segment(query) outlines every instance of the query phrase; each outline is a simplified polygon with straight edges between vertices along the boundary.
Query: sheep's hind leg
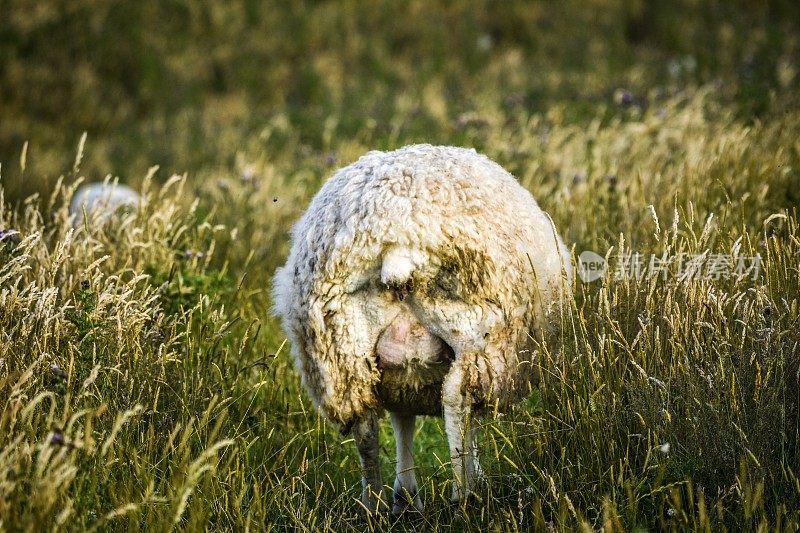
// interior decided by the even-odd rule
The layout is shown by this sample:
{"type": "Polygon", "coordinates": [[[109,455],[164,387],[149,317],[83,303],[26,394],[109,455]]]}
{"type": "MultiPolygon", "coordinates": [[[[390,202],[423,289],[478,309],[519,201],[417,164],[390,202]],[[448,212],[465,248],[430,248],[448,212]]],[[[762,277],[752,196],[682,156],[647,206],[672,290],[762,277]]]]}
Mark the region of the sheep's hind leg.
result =
{"type": "Polygon", "coordinates": [[[361,501],[369,514],[388,511],[386,500],[381,478],[379,460],[378,425],[378,420],[376,414],[369,414],[354,424],[353,431],[354,437],[359,454],[362,470],[362,492],[361,501]]]}
{"type": "Polygon", "coordinates": [[[413,438],[415,423],[415,415],[403,415],[392,412],[390,416],[396,442],[396,476],[393,488],[394,500],[392,512],[397,516],[410,508],[422,512],[423,504],[418,492],[418,487],[415,476],[415,468],[413,454],[413,438]]]}
{"type": "Polygon", "coordinates": [[[454,482],[452,494],[452,502],[457,503],[462,501],[475,491],[477,480],[483,476],[477,457],[477,444],[475,438],[475,425],[471,415],[469,402],[462,390],[462,372],[455,367],[446,378],[443,387],[443,410],[445,430],[447,435],[452,465],[454,473],[454,482]]]}

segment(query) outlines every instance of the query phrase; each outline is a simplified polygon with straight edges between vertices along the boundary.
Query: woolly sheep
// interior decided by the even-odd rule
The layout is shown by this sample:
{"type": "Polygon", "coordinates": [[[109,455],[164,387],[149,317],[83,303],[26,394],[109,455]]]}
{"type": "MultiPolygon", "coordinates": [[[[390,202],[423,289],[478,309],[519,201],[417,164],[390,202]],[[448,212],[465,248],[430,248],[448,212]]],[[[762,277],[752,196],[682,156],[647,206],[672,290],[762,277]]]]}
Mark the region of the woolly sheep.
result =
{"type": "Polygon", "coordinates": [[[458,502],[472,491],[480,475],[472,414],[489,409],[504,409],[529,391],[535,372],[533,361],[535,344],[555,338],[557,317],[571,291],[572,271],[569,254],[550,220],[527,191],[502,167],[471,149],[414,144],[392,152],[373,151],[338,171],[324,184],[292,231],[292,247],[286,265],[276,271],[273,287],[274,311],[282,317],[303,384],[318,408],[345,434],[353,430],[363,472],[361,501],[370,512],[386,509],[378,461],[378,417],[388,409],[396,439],[397,461],[393,512],[422,508],[414,472],[412,441],[416,415],[443,415],[454,473],[453,500],[458,502]]]}
{"type": "Polygon", "coordinates": [[[102,182],[104,183],[91,183],[80,186],[73,195],[69,208],[69,215],[74,227],[79,227],[84,221],[84,210],[88,219],[93,219],[102,225],[121,209],[126,209],[136,208],[141,199],[139,194],[129,187],[121,184],[102,182]]]}

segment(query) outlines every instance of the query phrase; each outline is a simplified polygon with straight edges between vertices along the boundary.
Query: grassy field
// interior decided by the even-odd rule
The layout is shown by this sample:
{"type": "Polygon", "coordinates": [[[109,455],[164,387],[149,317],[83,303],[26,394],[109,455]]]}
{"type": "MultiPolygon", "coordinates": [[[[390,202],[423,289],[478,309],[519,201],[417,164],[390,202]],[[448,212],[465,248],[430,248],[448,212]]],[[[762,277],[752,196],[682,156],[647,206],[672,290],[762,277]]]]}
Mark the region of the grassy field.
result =
{"type": "MultiPolygon", "coordinates": [[[[273,3],[120,2],[0,0],[0,531],[75,530],[426,530],[715,530],[800,529],[800,30],[800,8],[793,2],[576,2],[321,2],[273,3]],[[288,252],[288,230],[328,174],[373,148],[390,149],[414,142],[473,146],[510,170],[549,213],[576,257],[588,249],[606,257],[609,267],[601,280],[575,283],[575,304],[565,318],[562,354],[541,357],[541,386],[511,413],[481,420],[481,459],[488,478],[474,505],[464,509],[449,504],[451,472],[441,419],[417,421],[416,456],[426,509],[420,516],[365,518],[359,511],[360,477],[355,445],[317,415],[299,383],[283,333],[270,315],[270,277],[288,252]],[[78,184],[108,177],[134,186],[145,197],[138,209],[107,224],[68,225],[67,206],[78,184]],[[676,264],[660,276],[616,277],[631,251],[662,258],[723,257],[731,263],[726,275],[685,276],[676,264]],[[757,271],[735,271],[758,257],[757,271]]],[[[381,435],[384,480],[393,481],[393,439],[386,420],[381,435]]]]}

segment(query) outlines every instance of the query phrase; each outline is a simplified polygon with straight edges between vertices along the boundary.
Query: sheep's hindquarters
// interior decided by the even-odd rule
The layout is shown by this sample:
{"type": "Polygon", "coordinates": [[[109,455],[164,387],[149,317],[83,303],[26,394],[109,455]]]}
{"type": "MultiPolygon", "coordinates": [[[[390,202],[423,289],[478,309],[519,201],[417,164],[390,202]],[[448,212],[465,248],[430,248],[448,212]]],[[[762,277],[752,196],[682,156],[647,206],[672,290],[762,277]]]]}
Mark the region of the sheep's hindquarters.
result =
{"type": "Polygon", "coordinates": [[[390,411],[405,415],[442,415],[442,386],[453,359],[453,350],[439,338],[428,331],[409,309],[404,307],[381,335],[376,346],[377,365],[381,370],[381,378],[376,391],[382,406],[390,411]]]}

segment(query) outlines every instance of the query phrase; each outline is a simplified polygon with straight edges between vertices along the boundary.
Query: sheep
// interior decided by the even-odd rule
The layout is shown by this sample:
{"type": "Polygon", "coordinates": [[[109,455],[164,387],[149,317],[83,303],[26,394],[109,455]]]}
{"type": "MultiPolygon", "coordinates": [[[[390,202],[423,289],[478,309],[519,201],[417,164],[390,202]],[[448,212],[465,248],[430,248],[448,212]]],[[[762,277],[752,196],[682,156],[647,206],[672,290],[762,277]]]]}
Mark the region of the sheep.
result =
{"type": "Polygon", "coordinates": [[[443,416],[454,474],[452,500],[457,503],[473,492],[481,476],[476,447],[474,414],[505,409],[529,391],[536,376],[534,360],[537,343],[555,341],[559,316],[571,294],[572,272],[570,257],[549,216],[540,209],[531,195],[501,166],[473,150],[448,146],[412,145],[391,152],[372,151],[335,173],[322,187],[292,230],[292,244],[286,264],[276,270],[273,282],[274,311],[282,320],[303,384],[318,409],[346,435],[352,429],[362,468],[362,503],[369,512],[388,510],[378,464],[378,419],[388,410],[396,440],[396,477],[393,487],[393,513],[423,508],[415,478],[412,442],[416,415],[443,416]]]}
{"type": "Polygon", "coordinates": [[[85,184],[78,188],[73,195],[69,208],[69,216],[75,229],[84,223],[84,212],[89,220],[96,216],[97,223],[102,224],[111,219],[114,214],[127,209],[136,208],[141,200],[141,196],[129,187],[121,184],[104,182],[85,184]]]}

